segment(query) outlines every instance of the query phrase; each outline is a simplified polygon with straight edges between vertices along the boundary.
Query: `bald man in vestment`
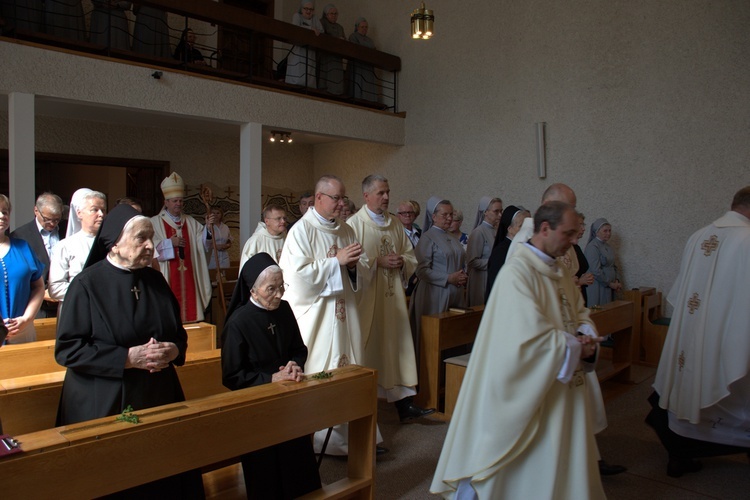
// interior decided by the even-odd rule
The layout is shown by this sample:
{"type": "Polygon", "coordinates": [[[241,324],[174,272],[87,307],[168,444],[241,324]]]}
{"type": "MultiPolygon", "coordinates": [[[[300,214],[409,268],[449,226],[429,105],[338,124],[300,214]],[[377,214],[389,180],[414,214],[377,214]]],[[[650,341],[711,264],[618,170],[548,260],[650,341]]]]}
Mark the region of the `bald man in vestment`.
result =
{"type": "MultiPolygon", "coordinates": [[[[357,306],[357,296],[361,291],[369,269],[367,257],[351,228],[338,217],[347,200],[344,183],[336,176],[323,176],[315,186],[314,204],[288,232],[279,262],[288,285],[285,296],[293,311],[309,353],[305,367],[307,373],[315,373],[353,364],[364,365],[364,348],[357,306]]],[[[348,424],[342,424],[334,428],[324,453],[334,455],[348,455],[348,424]]],[[[315,452],[321,452],[326,436],[326,429],[315,433],[315,452]]]]}
{"type": "Polygon", "coordinates": [[[646,421],[655,429],[668,453],[667,475],[675,477],[700,470],[701,464],[697,458],[750,452],[750,412],[747,405],[750,400],[750,313],[747,297],[747,287],[750,280],[750,185],[735,193],[730,212],[693,234],[686,244],[678,277],[667,298],[674,309],[654,383],[655,392],[649,399],[653,408],[646,421]]]}

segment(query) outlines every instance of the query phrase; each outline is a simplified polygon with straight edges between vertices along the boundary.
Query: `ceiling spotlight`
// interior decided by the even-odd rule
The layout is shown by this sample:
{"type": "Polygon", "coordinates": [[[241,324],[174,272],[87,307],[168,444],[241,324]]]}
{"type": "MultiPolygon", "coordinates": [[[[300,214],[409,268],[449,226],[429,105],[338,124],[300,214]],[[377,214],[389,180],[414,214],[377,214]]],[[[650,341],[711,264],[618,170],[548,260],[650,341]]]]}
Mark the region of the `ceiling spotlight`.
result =
{"type": "Polygon", "coordinates": [[[291,133],[283,131],[271,131],[271,134],[269,138],[269,142],[275,142],[291,144],[292,142],[291,133]]]}

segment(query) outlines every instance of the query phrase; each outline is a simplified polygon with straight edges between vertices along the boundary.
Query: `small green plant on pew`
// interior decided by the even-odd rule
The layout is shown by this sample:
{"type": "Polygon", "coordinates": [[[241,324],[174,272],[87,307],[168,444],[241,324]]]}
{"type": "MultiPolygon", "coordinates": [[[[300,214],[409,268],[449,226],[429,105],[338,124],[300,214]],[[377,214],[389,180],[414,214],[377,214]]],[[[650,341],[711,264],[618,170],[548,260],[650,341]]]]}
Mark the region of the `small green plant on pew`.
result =
{"type": "Polygon", "coordinates": [[[334,375],[330,372],[322,371],[321,372],[311,375],[310,378],[316,380],[322,380],[327,379],[332,377],[334,375]]]}
{"type": "Polygon", "coordinates": [[[139,419],[138,415],[134,413],[131,405],[129,405],[123,410],[122,414],[116,417],[116,421],[120,421],[127,422],[134,424],[139,424],[139,419]]]}

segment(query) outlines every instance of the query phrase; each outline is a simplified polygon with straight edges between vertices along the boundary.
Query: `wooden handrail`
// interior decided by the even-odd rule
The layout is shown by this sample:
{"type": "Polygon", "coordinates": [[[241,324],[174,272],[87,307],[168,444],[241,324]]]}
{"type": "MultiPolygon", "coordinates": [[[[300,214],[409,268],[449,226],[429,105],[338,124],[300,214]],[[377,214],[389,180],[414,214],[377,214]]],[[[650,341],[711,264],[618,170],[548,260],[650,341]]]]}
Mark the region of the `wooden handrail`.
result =
{"type": "Polygon", "coordinates": [[[396,72],[401,70],[401,59],[397,56],[359,45],[330,36],[317,36],[310,30],[300,27],[243,9],[220,3],[197,0],[146,0],[137,2],[142,5],[159,8],[180,15],[240,30],[252,31],[291,44],[311,47],[367,63],[387,71],[396,72]]]}

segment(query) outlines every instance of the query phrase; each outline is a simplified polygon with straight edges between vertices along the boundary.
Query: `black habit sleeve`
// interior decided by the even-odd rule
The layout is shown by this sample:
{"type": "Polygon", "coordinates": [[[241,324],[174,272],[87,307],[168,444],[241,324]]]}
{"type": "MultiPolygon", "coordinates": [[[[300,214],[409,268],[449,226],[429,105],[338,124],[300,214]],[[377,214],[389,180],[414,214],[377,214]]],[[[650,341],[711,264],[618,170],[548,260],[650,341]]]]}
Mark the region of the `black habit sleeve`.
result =
{"type": "Polygon", "coordinates": [[[187,346],[187,335],[181,323],[177,302],[161,273],[150,268],[129,272],[115,267],[106,261],[101,261],[82,271],[70,284],[58,323],[55,357],[58,363],[68,368],[63,386],[58,413],[58,426],[119,413],[129,404],[137,410],[185,400],[174,365],[184,363],[187,346]],[[172,342],[178,347],[179,355],[168,367],[157,372],[133,368],[124,369],[129,348],[147,343],[152,338],[160,342],[172,342]]]}
{"type": "Polygon", "coordinates": [[[222,362],[223,384],[231,390],[235,390],[271,382],[273,374],[290,361],[294,361],[303,368],[307,357],[307,348],[302,340],[296,320],[288,303],[283,300],[277,310],[268,311],[249,303],[241,307],[232,315],[224,330],[224,343],[222,347],[222,362]]]}

